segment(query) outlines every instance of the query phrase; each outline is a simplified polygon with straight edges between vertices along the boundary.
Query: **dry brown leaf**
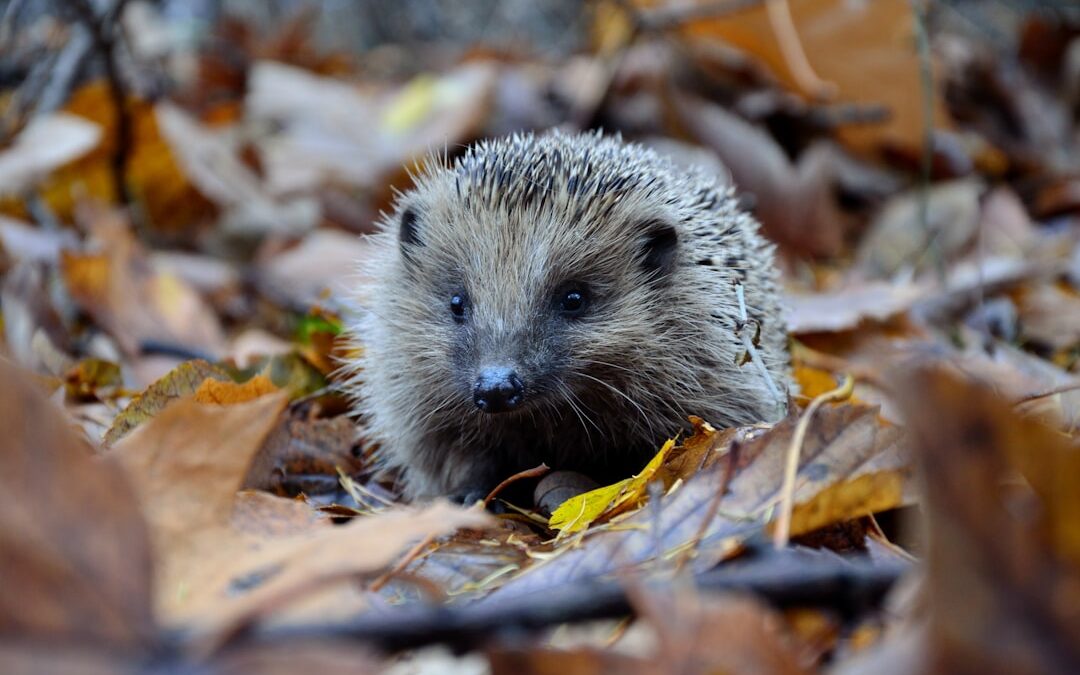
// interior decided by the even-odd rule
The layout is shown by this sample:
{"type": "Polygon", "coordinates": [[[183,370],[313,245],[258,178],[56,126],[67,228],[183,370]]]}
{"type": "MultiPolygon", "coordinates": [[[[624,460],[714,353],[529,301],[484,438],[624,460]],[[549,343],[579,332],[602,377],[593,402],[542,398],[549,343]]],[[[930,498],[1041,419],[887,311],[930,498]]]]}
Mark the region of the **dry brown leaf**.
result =
{"type": "Polygon", "coordinates": [[[71,231],[64,230],[56,231],[35,227],[19,220],[0,215],[0,251],[14,260],[55,264],[59,258],[61,251],[66,248],[76,248],[78,241],[71,231]]]}
{"type": "Polygon", "coordinates": [[[63,252],[60,269],[68,291],[80,307],[111,333],[128,355],[138,354],[144,341],[156,341],[188,348],[211,355],[221,354],[224,346],[224,337],[217,316],[195,291],[175,276],[154,271],[147,254],[132,235],[129,225],[119,213],[91,212],[93,239],[100,252],[63,252]]]}
{"type": "Polygon", "coordinates": [[[964,179],[933,186],[925,195],[917,188],[893,197],[879,212],[859,246],[857,267],[871,278],[889,278],[905,267],[925,266],[935,261],[952,259],[969,248],[978,229],[980,216],[980,196],[984,189],[980,179],[964,179]],[[926,223],[921,222],[924,197],[926,201],[926,223]]]}
{"type": "MultiPolygon", "coordinates": [[[[590,532],[585,545],[563,547],[554,558],[521,573],[493,593],[489,599],[528,593],[641,565],[656,558],[667,559],[699,543],[694,565],[705,570],[734,551],[748,537],[761,532],[775,516],[775,506],[779,503],[784,464],[797,418],[789,417],[769,430],[749,428],[739,435],[737,462],[723,498],[717,506],[715,519],[704,528],[702,523],[727,472],[723,462],[697,474],[657,502],[651,501],[639,510],[590,532]]],[[[910,502],[913,490],[910,465],[898,441],[898,430],[879,421],[876,408],[847,404],[822,408],[813,419],[800,454],[801,460],[796,480],[792,534],[796,535],[910,502]]]]}
{"type": "Polygon", "coordinates": [[[327,183],[373,188],[389,174],[447,143],[464,141],[475,135],[487,109],[497,76],[493,63],[466,63],[437,78],[423,74],[396,92],[364,90],[341,81],[266,60],[253,65],[245,104],[247,117],[254,122],[270,122],[282,131],[259,148],[271,191],[276,194],[313,189],[327,183]]]}
{"type": "Polygon", "coordinates": [[[49,293],[47,275],[41,266],[30,263],[20,263],[8,271],[0,285],[0,302],[2,306],[2,327],[8,353],[22,366],[57,376],[72,364],[73,360],[66,352],[70,347],[70,341],[60,316],[49,293]]]}
{"type": "Polygon", "coordinates": [[[353,421],[347,416],[340,416],[329,419],[308,419],[301,411],[291,410],[271,434],[253,461],[244,483],[245,487],[266,490],[279,495],[296,494],[299,490],[308,495],[316,494],[322,490],[312,489],[303,482],[321,477],[324,484],[338,485],[339,471],[352,476],[363,463],[352,453],[358,437],[358,431],[353,421]]]}
{"type": "Polygon", "coordinates": [[[655,667],[677,672],[710,672],[755,673],[778,675],[796,675],[810,672],[799,664],[791,636],[784,633],[782,617],[756,600],[734,596],[709,594],[683,587],[673,594],[637,593],[634,603],[639,614],[657,633],[659,645],[655,661],[655,667]]]}
{"type": "MultiPolygon", "coordinates": [[[[922,90],[911,6],[904,0],[877,0],[873,2],[853,3],[842,0],[802,0],[788,3],[800,41],[810,64],[820,78],[836,86],[838,101],[883,106],[890,112],[888,120],[881,125],[855,125],[840,129],[840,138],[856,150],[871,152],[897,146],[909,151],[922,147],[924,130],[923,97],[916,94],[922,90]]],[[[764,7],[758,4],[744,10],[720,17],[694,21],[686,29],[689,38],[699,40],[721,40],[756,57],[791,88],[800,92],[798,84],[792,76],[764,7]]],[[[950,126],[939,96],[933,96],[933,128],[940,129],[950,126]]],[[[800,91],[806,96],[814,92],[800,91]]]]}
{"type": "Polygon", "coordinates": [[[928,289],[926,284],[873,282],[863,281],[840,289],[816,294],[788,293],[786,297],[788,331],[795,333],[834,332],[855,329],[864,321],[885,321],[910,309],[917,301],[926,296],[928,289]]]}
{"type": "MultiPolygon", "coordinates": [[[[0,358],[0,426],[5,430],[0,440],[0,490],[6,503],[0,512],[0,574],[5,589],[0,595],[0,630],[5,637],[34,641],[105,643],[124,649],[147,647],[154,638],[155,622],[152,613],[152,577],[150,539],[129,481],[115,465],[92,458],[92,450],[80,440],[60,411],[7,362],[0,358]]],[[[0,660],[13,657],[9,651],[0,660]]]]}
{"type": "Polygon", "coordinates": [[[671,93],[672,106],[680,124],[702,145],[714,151],[732,175],[732,182],[742,196],[752,198],[752,210],[769,238],[789,250],[802,256],[835,256],[842,252],[845,239],[858,222],[841,210],[835,198],[842,159],[839,149],[823,142],[809,147],[794,164],[776,140],[767,132],[712,102],[689,94],[671,93]]]}
{"type": "Polygon", "coordinates": [[[243,163],[236,148],[237,137],[222,130],[212,130],[205,128],[179,108],[166,102],[155,105],[155,114],[160,131],[188,177],[203,195],[215,202],[224,212],[223,226],[236,233],[274,233],[297,235],[308,231],[318,223],[320,212],[318,202],[312,197],[275,198],[267,193],[259,177],[243,163]]]}
{"type": "Polygon", "coordinates": [[[928,600],[931,606],[930,651],[935,673],[1074,673],[1080,661],[1080,619],[1071,600],[1080,584],[1080,494],[1074,483],[1080,472],[1080,449],[1066,437],[1019,414],[986,387],[941,369],[924,368],[906,377],[903,399],[914,444],[924,464],[929,515],[928,600]]]}
{"type": "Polygon", "coordinates": [[[425,511],[389,511],[332,528],[326,520],[310,520],[310,527],[303,527],[305,503],[273,497],[243,497],[241,511],[237,511],[237,495],[254,457],[279,419],[285,403],[283,395],[267,395],[249,402],[225,406],[204,406],[187,399],[174,403],[119,443],[112,451],[133,477],[159,553],[157,607],[164,624],[185,625],[214,641],[219,635],[265,611],[303,599],[300,611],[309,618],[335,616],[358,610],[361,599],[350,585],[339,586],[353,575],[377,572],[414,540],[488,522],[481,514],[439,504],[425,511]],[[334,593],[310,594],[331,582],[339,583],[334,593]]]}
{"type": "Polygon", "coordinates": [[[363,237],[332,230],[317,230],[309,235],[297,246],[261,262],[256,268],[257,278],[267,294],[275,298],[281,298],[294,306],[305,309],[323,300],[326,291],[332,291],[338,297],[348,297],[355,292],[355,286],[362,281],[366,261],[370,258],[371,249],[363,237]]]}
{"type": "MultiPolygon", "coordinates": [[[[152,103],[129,97],[126,106],[132,129],[126,178],[131,193],[137,196],[140,208],[145,210],[146,218],[156,231],[188,237],[197,230],[197,224],[214,214],[215,208],[194,189],[173,158],[169,147],[159,134],[152,103]]],[[[118,141],[116,112],[107,82],[99,78],[75,91],[65,107],[65,114],[74,115],[100,128],[100,140],[91,151],[53,171],[41,183],[41,196],[51,212],[64,222],[73,220],[77,204],[88,199],[113,204],[118,199],[112,165],[114,153],[118,141]]],[[[0,210],[13,215],[22,211],[21,201],[0,198],[0,210]]]]}
{"type": "Polygon", "coordinates": [[[1080,293],[1075,289],[1064,284],[1036,283],[1025,288],[1017,294],[1017,307],[1019,314],[1021,336],[1031,343],[1054,352],[1071,348],[1080,343],[1080,293]]]}
{"type": "MultiPolygon", "coordinates": [[[[285,405],[285,396],[277,394],[230,406],[206,406],[187,399],[177,400],[114,446],[110,453],[131,475],[153,533],[162,564],[159,572],[168,579],[170,563],[178,557],[172,550],[185,547],[186,533],[227,523],[231,516],[233,504],[252,459],[277,421],[285,405]]],[[[175,593],[175,587],[170,590],[158,589],[165,594],[175,593]]]]}

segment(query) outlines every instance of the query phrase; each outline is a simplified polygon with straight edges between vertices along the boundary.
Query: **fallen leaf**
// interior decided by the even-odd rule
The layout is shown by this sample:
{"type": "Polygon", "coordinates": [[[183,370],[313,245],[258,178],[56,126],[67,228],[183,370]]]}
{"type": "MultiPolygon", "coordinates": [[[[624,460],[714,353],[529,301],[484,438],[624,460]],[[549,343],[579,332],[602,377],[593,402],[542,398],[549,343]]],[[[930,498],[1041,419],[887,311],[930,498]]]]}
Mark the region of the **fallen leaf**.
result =
{"type": "Polygon", "coordinates": [[[160,103],[154,107],[158,127],[187,175],[200,192],[224,210],[223,222],[230,231],[256,234],[277,233],[296,236],[311,229],[318,223],[320,212],[318,202],[310,197],[277,198],[267,192],[258,176],[242,162],[236,147],[236,134],[228,135],[224,130],[208,130],[173,104],[160,103]]]}
{"type": "MultiPolygon", "coordinates": [[[[128,187],[154,231],[178,238],[190,239],[198,224],[214,214],[215,209],[192,185],[173,159],[170,149],[158,131],[152,103],[130,96],[125,103],[131,128],[126,177],[128,187]]],[[[56,169],[41,181],[40,190],[42,201],[59,220],[69,222],[74,219],[76,206],[88,199],[113,205],[120,199],[116,191],[113,160],[116,147],[119,142],[116,110],[106,80],[99,78],[79,88],[71,96],[62,112],[100,130],[100,139],[90,151],[56,169]]],[[[21,200],[0,200],[0,210],[13,215],[24,210],[21,200]]],[[[47,138],[41,146],[48,147],[47,138]]]]}
{"type": "Polygon", "coordinates": [[[1039,347],[1055,352],[1075,347],[1080,341],[1080,293],[1075,289],[1064,284],[1036,283],[1022,289],[1016,294],[1021,333],[1023,339],[1039,347]]]}
{"type": "Polygon", "coordinates": [[[675,440],[668,440],[644,468],[641,472],[632,477],[611,485],[602,487],[572,498],[558,507],[552,514],[549,520],[549,527],[567,534],[587,529],[591,524],[609,519],[627,510],[638,507],[647,496],[647,489],[659,470],[670,450],[674,447],[675,440]]]}
{"type": "Polygon", "coordinates": [[[125,219],[120,214],[97,211],[90,217],[94,243],[101,251],[62,252],[60,270],[68,291],[78,304],[117,340],[127,354],[138,354],[143,343],[153,341],[180,346],[212,355],[218,355],[223,349],[224,337],[216,316],[197,293],[177,277],[154,270],[145,251],[134,238],[125,219]]]}
{"type": "Polygon", "coordinates": [[[65,644],[109,644],[121,651],[141,650],[151,644],[156,630],[152,607],[152,570],[150,539],[128,478],[112,463],[95,459],[90,448],[78,438],[67,419],[15,368],[0,358],[0,421],[4,430],[0,443],[0,489],[6,502],[0,513],[0,576],[4,581],[4,592],[0,594],[0,631],[8,639],[65,644]]]}
{"type": "Polygon", "coordinates": [[[365,261],[370,259],[371,249],[363,237],[332,230],[317,230],[308,236],[297,246],[266,260],[256,266],[257,279],[268,296],[282,299],[292,306],[305,311],[311,306],[322,300],[327,290],[331,291],[334,297],[348,297],[355,292],[355,286],[361,282],[365,261]]]}
{"type": "Polygon", "coordinates": [[[634,604],[639,614],[656,632],[659,644],[655,658],[655,668],[681,672],[717,672],[792,675],[810,672],[799,663],[791,635],[784,633],[782,616],[754,599],[706,593],[683,587],[672,594],[635,593],[634,604]]]}
{"type": "MultiPolygon", "coordinates": [[[[913,149],[922,148],[925,122],[922,97],[911,93],[921,91],[919,58],[916,49],[915,25],[911,6],[903,0],[881,0],[863,3],[852,3],[841,0],[804,0],[788,4],[799,41],[810,65],[820,78],[837,88],[836,101],[869,105],[882,105],[889,110],[888,120],[880,124],[853,125],[839,129],[839,137],[852,148],[869,153],[892,147],[913,149]]],[[[685,29],[689,39],[698,41],[721,40],[756,57],[789,87],[805,96],[813,97],[816,93],[802,88],[790,69],[790,62],[783,54],[778,37],[764,7],[757,5],[721,17],[700,19],[689,23],[685,29]]],[[[939,96],[932,98],[933,128],[943,129],[951,126],[939,96]]]]}
{"type": "Polygon", "coordinates": [[[201,360],[185,362],[132,398],[131,402],[116,416],[103,439],[105,445],[110,447],[142,423],[159,413],[169,404],[181,398],[192,394],[208,379],[227,381],[229,376],[219,368],[201,360]]]}
{"type": "Polygon", "coordinates": [[[0,153],[0,195],[19,195],[46,177],[52,171],[84,155],[98,144],[102,135],[102,130],[98,125],[74,115],[60,112],[36,117],[16,136],[12,144],[0,153]]]}
{"type": "Polygon", "coordinates": [[[340,472],[350,476],[362,467],[362,461],[352,454],[358,438],[358,429],[350,417],[342,416],[326,419],[307,419],[301,411],[293,409],[282,419],[253,460],[244,483],[246,487],[265,490],[284,496],[302,493],[310,496],[325,491],[312,483],[321,478],[322,486],[338,487],[340,472]]]}
{"type": "Polygon", "coordinates": [[[69,230],[53,231],[31,226],[27,223],[0,215],[0,250],[13,259],[22,261],[55,264],[59,258],[62,250],[77,247],[78,240],[69,230]]]}
{"type": "MultiPolygon", "coordinates": [[[[541,591],[545,588],[604,575],[685,554],[688,547],[697,546],[694,566],[704,570],[732,553],[747,538],[764,530],[774,518],[775,505],[779,503],[783,469],[797,418],[789,417],[770,429],[748,429],[731,439],[739,447],[736,464],[712,522],[702,524],[727,470],[721,461],[695,475],[658,500],[587,532],[586,546],[562,546],[549,560],[521,571],[492,593],[487,600],[541,591]]],[[[898,445],[898,430],[879,421],[876,408],[863,405],[847,404],[823,407],[813,418],[801,450],[795,491],[792,535],[802,534],[824,526],[910,503],[913,497],[911,469],[903,449],[898,445]]]]}
{"type": "Polygon", "coordinates": [[[863,281],[832,291],[812,294],[798,293],[787,293],[784,301],[788,311],[787,316],[788,330],[793,333],[836,332],[857,328],[864,321],[883,322],[910,309],[916,302],[927,295],[928,289],[925,284],[863,281]]]}
{"type": "MultiPolygon", "coordinates": [[[[236,510],[237,496],[253,459],[280,418],[286,400],[279,393],[228,406],[205,406],[186,398],[171,405],[114,447],[111,452],[128,470],[138,491],[161,560],[158,567],[156,605],[163,624],[195,628],[211,642],[281,601],[299,597],[305,616],[325,618],[358,610],[363,599],[347,586],[333,594],[295,596],[295,591],[340,582],[353,574],[377,572],[414,540],[464,526],[480,526],[488,521],[482,514],[438,504],[423,512],[403,510],[385,511],[376,516],[354,519],[344,526],[330,527],[326,520],[313,521],[305,530],[300,512],[309,507],[301,502],[273,497],[261,497],[259,509],[245,508],[241,517],[236,510]]],[[[274,613],[280,619],[283,609],[274,613]]]]}
{"type": "Polygon", "coordinates": [[[932,262],[953,259],[969,248],[978,229],[980,214],[980,196],[984,188],[979,179],[965,179],[932,186],[924,196],[920,189],[914,189],[894,197],[882,208],[859,245],[857,267],[872,278],[889,278],[905,267],[925,266],[932,262]],[[923,220],[924,198],[925,202],[925,224],[923,220]]]}
{"type": "Polygon", "coordinates": [[[1073,672],[1080,662],[1080,618],[1069,600],[1080,583],[1080,493],[1075,488],[1075,477],[1080,474],[1080,454],[1074,442],[1034,420],[1021,416],[983,384],[928,365],[903,377],[903,399],[914,446],[924,464],[929,528],[927,598],[930,608],[929,651],[933,672],[997,672],[1020,673],[1073,672]]]}
{"type": "Polygon", "coordinates": [[[268,394],[280,391],[270,380],[266,375],[258,375],[242,383],[218,380],[211,378],[204,379],[194,393],[194,400],[198,403],[228,405],[247,402],[268,394]]]}
{"type": "Polygon", "coordinates": [[[496,80],[495,65],[481,62],[464,64],[431,82],[421,77],[397,91],[362,90],[340,80],[324,77],[278,63],[256,62],[251,71],[245,107],[249,120],[274,124],[281,131],[259,147],[271,193],[280,194],[314,189],[323,184],[342,184],[371,188],[377,186],[379,180],[446,143],[462,141],[475,135],[486,111],[496,80]]]}
{"type": "Polygon", "coordinates": [[[708,100],[688,94],[672,94],[672,106],[681,124],[704,146],[713,150],[731,173],[733,183],[742,197],[752,199],[751,211],[761,223],[764,231],[771,240],[802,256],[834,256],[839,254],[849,233],[857,223],[840,209],[835,198],[839,176],[840,150],[823,143],[812,146],[794,164],[776,140],[763,129],[708,100]]]}

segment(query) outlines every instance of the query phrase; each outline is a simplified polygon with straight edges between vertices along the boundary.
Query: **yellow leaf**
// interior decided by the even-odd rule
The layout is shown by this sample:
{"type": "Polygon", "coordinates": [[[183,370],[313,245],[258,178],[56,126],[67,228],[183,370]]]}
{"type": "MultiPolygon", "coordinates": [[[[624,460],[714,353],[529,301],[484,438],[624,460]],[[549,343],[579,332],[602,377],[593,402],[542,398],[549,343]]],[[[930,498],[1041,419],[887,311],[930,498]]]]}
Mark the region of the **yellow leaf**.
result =
{"type": "Polygon", "coordinates": [[[674,439],[669,439],[641,472],[633,477],[608,486],[599,488],[572,498],[563,503],[553,512],[549,521],[549,527],[568,533],[581,531],[602,518],[607,519],[630,508],[638,506],[644,499],[648,484],[652,482],[668,453],[675,445],[674,439]]]}
{"type": "Polygon", "coordinates": [[[195,401],[201,403],[228,405],[247,402],[268,394],[280,391],[266,375],[258,375],[243,383],[206,379],[200,384],[194,395],[195,401]]]}
{"type": "Polygon", "coordinates": [[[831,372],[811,366],[796,364],[793,370],[794,378],[799,386],[800,393],[807,398],[812,399],[824,393],[835,389],[837,385],[837,379],[831,372]]]}
{"type": "Polygon", "coordinates": [[[402,133],[414,128],[426,119],[433,109],[435,102],[436,86],[438,82],[435,78],[429,75],[420,75],[412,80],[387,107],[382,116],[382,126],[389,132],[402,133]]]}

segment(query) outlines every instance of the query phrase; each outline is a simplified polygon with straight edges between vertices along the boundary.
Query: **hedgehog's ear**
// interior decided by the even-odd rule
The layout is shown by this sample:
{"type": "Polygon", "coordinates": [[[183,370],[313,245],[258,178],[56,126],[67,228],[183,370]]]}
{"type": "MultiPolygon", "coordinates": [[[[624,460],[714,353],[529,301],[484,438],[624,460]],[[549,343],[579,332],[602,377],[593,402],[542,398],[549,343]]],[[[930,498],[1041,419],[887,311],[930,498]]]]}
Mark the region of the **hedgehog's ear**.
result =
{"type": "Polygon", "coordinates": [[[674,267],[677,256],[678,235],[674,227],[669,224],[658,221],[646,223],[643,247],[642,265],[645,271],[654,275],[658,278],[663,277],[670,273],[674,267]]]}
{"type": "Polygon", "coordinates": [[[406,208],[402,213],[400,217],[398,237],[401,250],[404,255],[408,258],[409,248],[424,245],[419,236],[418,228],[419,230],[418,218],[415,211],[411,208],[406,208]]]}

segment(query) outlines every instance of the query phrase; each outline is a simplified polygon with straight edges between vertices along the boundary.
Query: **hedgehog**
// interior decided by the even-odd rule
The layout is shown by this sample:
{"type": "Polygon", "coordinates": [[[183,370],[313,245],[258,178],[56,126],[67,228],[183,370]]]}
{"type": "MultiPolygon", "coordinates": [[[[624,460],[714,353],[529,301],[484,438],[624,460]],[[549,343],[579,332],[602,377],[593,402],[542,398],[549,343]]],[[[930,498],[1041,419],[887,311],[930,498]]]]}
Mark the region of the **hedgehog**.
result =
{"type": "Polygon", "coordinates": [[[686,429],[691,415],[723,427],[774,420],[783,415],[789,378],[787,346],[772,245],[762,236],[755,219],[740,210],[732,191],[698,169],[682,169],[648,148],[599,133],[522,134],[476,143],[456,159],[432,158],[413,177],[414,187],[398,197],[370,239],[371,251],[357,317],[347,326],[360,354],[348,365],[358,414],[384,463],[400,470],[406,496],[416,500],[444,496],[465,501],[481,496],[508,476],[540,465],[582,472],[598,481],[615,480],[639,470],[667,439],[686,429]]]}

